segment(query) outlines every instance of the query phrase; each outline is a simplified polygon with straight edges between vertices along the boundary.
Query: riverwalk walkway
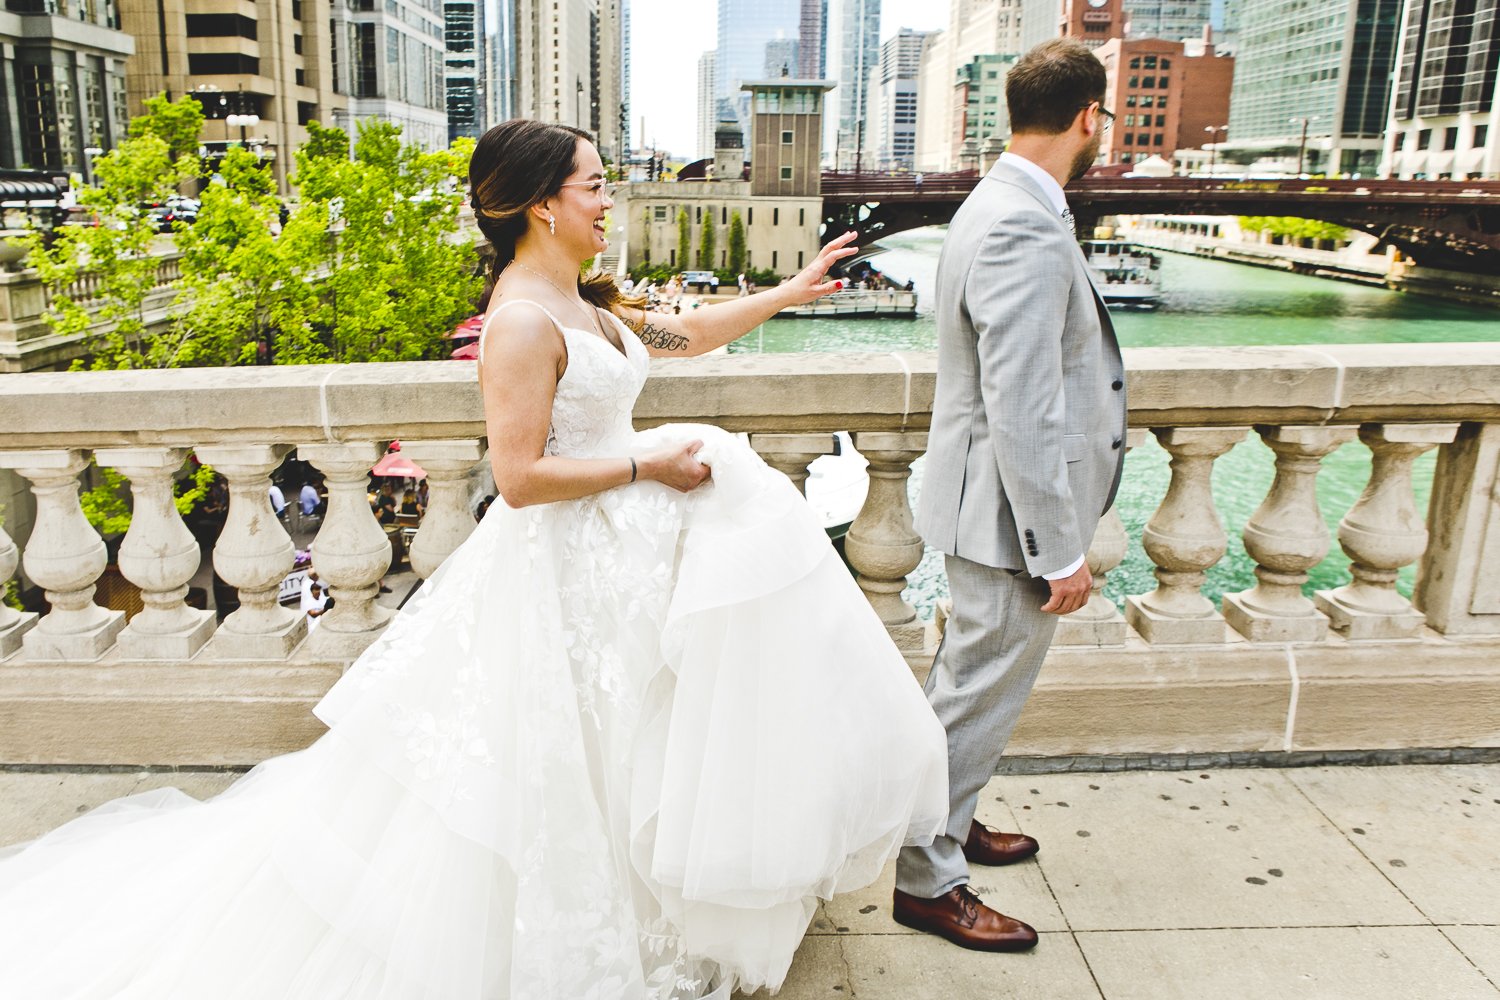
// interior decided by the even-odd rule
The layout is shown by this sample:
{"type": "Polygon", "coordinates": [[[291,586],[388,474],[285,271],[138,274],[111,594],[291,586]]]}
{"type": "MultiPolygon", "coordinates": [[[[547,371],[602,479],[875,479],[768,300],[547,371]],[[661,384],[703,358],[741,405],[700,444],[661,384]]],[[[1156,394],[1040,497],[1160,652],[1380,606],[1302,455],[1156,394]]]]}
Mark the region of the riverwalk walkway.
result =
{"type": "MultiPolygon", "coordinates": [[[[1031,834],[1043,844],[1038,860],[1007,868],[976,869],[975,886],[987,902],[1038,927],[1042,942],[1024,955],[973,953],[896,925],[889,916],[893,869],[874,886],[821,905],[778,1000],[966,1000],[971,997],[1033,1000],[1442,1000],[1500,997],[1500,764],[1269,768],[1002,775],[981,795],[981,820],[1031,834]]],[[[224,790],[237,775],[206,772],[101,773],[0,771],[0,846],[33,837],[110,798],[173,783],[200,798],[224,790]]]]}

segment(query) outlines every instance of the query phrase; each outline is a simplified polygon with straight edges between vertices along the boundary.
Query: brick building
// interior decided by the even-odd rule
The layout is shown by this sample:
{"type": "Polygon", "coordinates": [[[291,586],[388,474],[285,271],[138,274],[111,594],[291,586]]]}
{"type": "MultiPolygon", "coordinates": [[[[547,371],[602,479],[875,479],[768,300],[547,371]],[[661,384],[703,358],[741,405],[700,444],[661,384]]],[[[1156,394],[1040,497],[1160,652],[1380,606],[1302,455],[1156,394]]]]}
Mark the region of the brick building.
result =
{"type": "Polygon", "coordinates": [[[1204,131],[1227,124],[1234,63],[1233,57],[1213,55],[1211,47],[1196,55],[1189,55],[1185,43],[1156,39],[1112,39],[1096,51],[1105,66],[1109,82],[1104,105],[1118,116],[1101,147],[1101,162],[1109,164],[1138,162],[1154,154],[1170,160],[1177,149],[1201,147],[1211,141],[1221,141],[1224,133],[1204,131]]]}

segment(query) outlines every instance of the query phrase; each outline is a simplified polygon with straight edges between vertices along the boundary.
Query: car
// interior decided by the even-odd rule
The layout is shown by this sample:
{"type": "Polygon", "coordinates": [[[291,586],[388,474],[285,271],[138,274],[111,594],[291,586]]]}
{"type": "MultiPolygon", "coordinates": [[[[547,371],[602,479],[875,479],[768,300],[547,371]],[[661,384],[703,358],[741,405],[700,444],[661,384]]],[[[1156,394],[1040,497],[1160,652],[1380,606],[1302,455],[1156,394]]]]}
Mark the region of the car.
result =
{"type": "Polygon", "coordinates": [[[719,284],[719,280],[713,271],[705,270],[695,270],[682,272],[681,280],[684,286],[696,285],[699,292],[707,291],[716,292],[719,284]]]}
{"type": "Polygon", "coordinates": [[[199,200],[180,196],[169,196],[165,202],[150,204],[146,209],[157,222],[158,230],[164,233],[171,232],[177,221],[189,225],[195,222],[201,205],[199,200]]]}

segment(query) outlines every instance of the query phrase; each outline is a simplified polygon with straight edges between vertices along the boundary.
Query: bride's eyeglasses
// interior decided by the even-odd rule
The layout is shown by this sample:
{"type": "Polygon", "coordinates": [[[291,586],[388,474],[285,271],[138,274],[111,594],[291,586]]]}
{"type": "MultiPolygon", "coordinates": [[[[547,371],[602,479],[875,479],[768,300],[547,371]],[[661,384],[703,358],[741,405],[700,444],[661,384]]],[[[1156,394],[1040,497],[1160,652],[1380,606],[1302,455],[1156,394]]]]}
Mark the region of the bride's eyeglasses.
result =
{"type": "Polygon", "coordinates": [[[589,192],[598,196],[601,201],[606,199],[613,200],[618,187],[601,179],[584,181],[564,182],[559,186],[581,186],[586,188],[589,192]]]}

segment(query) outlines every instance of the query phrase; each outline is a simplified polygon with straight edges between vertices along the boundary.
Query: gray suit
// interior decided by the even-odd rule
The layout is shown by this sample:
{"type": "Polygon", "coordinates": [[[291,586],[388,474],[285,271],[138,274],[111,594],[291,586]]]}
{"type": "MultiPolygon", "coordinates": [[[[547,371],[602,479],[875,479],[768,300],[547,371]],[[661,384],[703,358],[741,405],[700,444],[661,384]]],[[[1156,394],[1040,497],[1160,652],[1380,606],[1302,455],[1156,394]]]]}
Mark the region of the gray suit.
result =
{"type": "Polygon", "coordinates": [[[938,369],[932,424],[916,527],[927,543],[945,553],[954,608],[925,690],[949,736],[951,803],[947,833],[929,848],[907,848],[898,862],[897,887],[916,896],[937,897],[969,878],[961,850],[982,787],[993,774],[1050,643],[1058,618],[1040,611],[1051,590],[1042,575],[1064,569],[1087,550],[1099,518],[1113,502],[1123,464],[1126,410],[1123,364],[1110,319],[1073,236],[1036,181],[1002,160],[985,176],[954,216],[943,246],[937,275],[938,369]]]}

